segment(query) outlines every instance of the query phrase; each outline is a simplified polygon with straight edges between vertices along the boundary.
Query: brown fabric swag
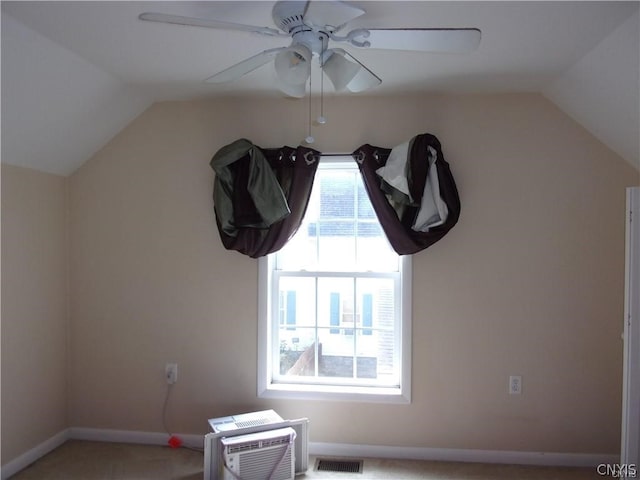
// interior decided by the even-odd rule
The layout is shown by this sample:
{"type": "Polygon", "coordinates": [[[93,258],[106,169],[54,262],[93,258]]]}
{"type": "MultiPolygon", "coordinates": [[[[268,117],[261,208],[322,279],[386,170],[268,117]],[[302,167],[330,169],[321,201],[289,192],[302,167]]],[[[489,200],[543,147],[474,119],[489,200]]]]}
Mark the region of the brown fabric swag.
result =
{"type": "Polygon", "coordinates": [[[381,177],[375,172],[386,164],[392,149],[372,146],[366,143],[351,154],[358,164],[366,190],[383,229],[393,249],[400,255],[414,254],[432,245],[444,237],[457,222],[460,214],[460,201],[456,185],[448,164],[443,157],[440,143],[436,137],[430,134],[422,134],[413,138],[410,145],[406,169],[409,190],[414,203],[406,207],[400,217],[388,200],[381,177]],[[448,208],[448,214],[443,224],[433,227],[424,233],[411,229],[418,213],[429,170],[428,147],[432,147],[437,153],[435,164],[437,171],[441,198],[448,208]]]}
{"type": "Polygon", "coordinates": [[[222,148],[212,159],[211,166],[216,172],[213,197],[216,222],[223,245],[227,250],[235,250],[254,259],[280,250],[297,231],[305,214],[320,156],[319,152],[302,146],[295,148],[287,147],[264,149],[253,145],[246,140],[242,139],[222,148]],[[238,143],[242,147],[250,145],[245,155],[240,148],[239,158],[225,159],[225,152],[238,151],[238,143]],[[272,206],[274,199],[281,203],[280,211],[274,211],[272,206]]]}

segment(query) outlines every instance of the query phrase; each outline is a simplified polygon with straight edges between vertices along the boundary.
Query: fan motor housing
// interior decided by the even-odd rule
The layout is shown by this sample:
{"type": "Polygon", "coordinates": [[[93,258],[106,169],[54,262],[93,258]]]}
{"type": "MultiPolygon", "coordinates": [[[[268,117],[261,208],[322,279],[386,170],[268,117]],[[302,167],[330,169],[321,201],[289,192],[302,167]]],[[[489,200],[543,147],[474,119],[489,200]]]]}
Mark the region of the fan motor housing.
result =
{"type": "Polygon", "coordinates": [[[304,23],[304,15],[307,1],[279,1],[274,5],[272,13],[274,23],[283,31],[291,35],[293,39],[292,45],[301,44],[305,46],[316,56],[321,54],[327,49],[329,38],[329,33],[317,29],[304,23]]]}
{"type": "Polygon", "coordinates": [[[280,1],[275,4],[272,11],[272,15],[275,25],[286,33],[291,33],[295,28],[304,26],[303,19],[307,1],[302,1],[294,0],[292,1],[280,1]]]}
{"type": "Polygon", "coordinates": [[[321,55],[327,49],[329,36],[324,32],[318,32],[307,29],[305,30],[301,30],[293,34],[293,44],[301,44],[307,47],[312,53],[315,56],[321,55]]]}

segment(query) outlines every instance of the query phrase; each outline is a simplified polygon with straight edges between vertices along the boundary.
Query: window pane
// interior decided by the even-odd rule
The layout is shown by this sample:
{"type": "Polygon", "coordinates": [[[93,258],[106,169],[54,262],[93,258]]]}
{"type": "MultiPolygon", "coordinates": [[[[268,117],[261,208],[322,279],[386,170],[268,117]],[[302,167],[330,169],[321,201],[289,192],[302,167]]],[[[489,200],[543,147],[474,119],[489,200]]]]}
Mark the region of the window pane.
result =
{"type": "Polygon", "coordinates": [[[399,267],[399,257],[391,248],[384,234],[380,225],[377,220],[373,221],[362,221],[358,223],[358,234],[356,238],[357,262],[361,270],[378,271],[398,271],[399,267]]]}
{"type": "Polygon", "coordinates": [[[293,332],[284,328],[279,328],[279,370],[280,375],[300,376],[315,376],[315,328],[298,328],[293,332]]]}
{"type": "MultiPolygon", "coordinates": [[[[396,326],[395,313],[394,278],[326,277],[286,277],[280,276],[280,292],[296,292],[295,298],[303,300],[296,305],[296,319],[306,319],[303,324],[297,321],[295,329],[291,329],[290,323],[282,322],[278,334],[278,343],[280,347],[280,366],[278,370],[281,375],[369,379],[377,379],[387,383],[398,383],[398,373],[396,359],[398,355],[395,339],[396,326]],[[317,323],[315,331],[309,319],[316,319],[317,323]],[[316,354],[318,359],[316,372],[316,354]]],[[[280,295],[281,301],[286,303],[291,301],[291,295],[280,295]]],[[[287,311],[291,309],[290,305],[285,305],[287,311]]]]}
{"type": "Polygon", "coordinates": [[[333,334],[326,329],[319,329],[318,333],[319,339],[319,354],[318,373],[319,377],[332,377],[348,379],[358,378],[377,379],[380,360],[376,355],[376,349],[366,345],[378,341],[378,331],[375,335],[366,338],[367,342],[361,342],[362,337],[360,329],[356,330],[343,328],[338,335],[333,334]],[[361,345],[361,351],[355,354],[356,345],[361,345]]]}
{"type": "MultiPolygon", "coordinates": [[[[399,372],[396,366],[396,359],[399,353],[394,339],[397,328],[393,278],[357,278],[356,283],[356,297],[358,301],[358,309],[361,322],[358,326],[356,342],[356,354],[366,368],[368,372],[372,369],[371,363],[375,361],[375,378],[385,381],[397,382],[399,372]]],[[[359,372],[359,377],[364,377],[366,372],[359,372]]]]}
{"type": "Polygon", "coordinates": [[[319,179],[319,187],[321,192],[320,201],[320,218],[340,218],[353,219],[356,194],[354,178],[355,172],[352,170],[347,170],[329,171],[325,170],[320,172],[319,179]]]}
{"type": "Polygon", "coordinates": [[[280,270],[337,271],[399,271],[398,255],[392,250],[376,217],[356,166],[334,170],[322,168],[322,163],[317,172],[311,197],[304,219],[297,233],[276,256],[276,268],[280,270]]]}
{"type": "Polygon", "coordinates": [[[315,286],[315,278],[309,277],[296,277],[282,276],[279,278],[278,295],[278,300],[279,304],[277,309],[280,326],[287,326],[290,328],[300,326],[314,326],[316,322],[315,315],[316,311],[315,304],[316,299],[315,286]]]}
{"type": "MultiPolygon", "coordinates": [[[[349,315],[353,316],[354,279],[350,278],[318,277],[318,327],[332,327],[330,333],[339,334],[337,327],[345,325],[345,321],[348,321],[349,315]]],[[[347,326],[353,326],[352,323],[347,326]]]]}

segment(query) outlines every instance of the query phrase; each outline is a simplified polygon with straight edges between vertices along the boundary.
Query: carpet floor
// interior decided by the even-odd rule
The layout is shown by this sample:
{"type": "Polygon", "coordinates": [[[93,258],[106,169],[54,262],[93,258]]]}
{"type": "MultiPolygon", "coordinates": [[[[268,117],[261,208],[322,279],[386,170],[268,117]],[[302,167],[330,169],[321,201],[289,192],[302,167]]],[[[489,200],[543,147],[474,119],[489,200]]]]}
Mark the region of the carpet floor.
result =
{"type": "MultiPolygon", "coordinates": [[[[203,453],[187,449],[173,449],[166,447],[70,440],[14,476],[10,480],[203,480],[203,453]]],[[[315,472],[316,457],[310,457],[308,473],[295,477],[300,480],[315,479],[365,480],[372,479],[401,480],[581,480],[601,479],[595,468],[550,467],[402,460],[376,459],[364,459],[362,473],[315,472]]]]}

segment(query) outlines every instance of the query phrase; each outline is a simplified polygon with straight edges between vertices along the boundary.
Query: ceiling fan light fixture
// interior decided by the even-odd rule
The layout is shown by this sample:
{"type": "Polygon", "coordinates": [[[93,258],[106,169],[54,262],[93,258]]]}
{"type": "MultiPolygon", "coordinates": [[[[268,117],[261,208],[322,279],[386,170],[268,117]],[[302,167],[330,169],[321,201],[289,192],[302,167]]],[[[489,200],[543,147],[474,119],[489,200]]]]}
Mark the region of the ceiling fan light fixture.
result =
{"type": "Polygon", "coordinates": [[[278,89],[286,95],[290,97],[299,98],[303,98],[306,93],[306,84],[292,85],[288,85],[282,82],[278,84],[278,89]]]}
{"type": "Polygon", "coordinates": [[[324,60],[323,67],[323,72],[328,76],[336,91],[342,92],[347,90],[351,92],[362,92],[381,84],[381,79],[359,62],[351,55],[341,49],[334,49],[327,52],[332,54],[324,60]],[[347,59],[347,56],[351,57],[354,61],[347,59]]]}
{"type": "Polygon", "coordinates": [[[360,67],[356,64],[347,60],[341,55],[335,51],[329,51],[331,54],[324,62],[322,69],[332,83],[336,92],[342,92],[346,90],[348,85],[357,74],[360,67]]]}
{"type": "Polygon", "coordinates": [[[310,75],[312,55],[311,51],[305,46],[300,44],[295,44],[277,54],[274,62],[276,73],[280,83],[279,88],[285,93],[292,96],[299,97],[304,96],[306,89],[306,83],[310,75]]]}
{"type": "MultiPolygon", "coordinates": [[[[273,57],[278,81],[278,88],[288,95],[295,97],[304,97],[306,93],[306,81],[310,82],[312,57],[319,57],[320,64],[338,92],[362,92],[382,84],[382,80],[351,54],[340,48],[328,49],[329,41],[340,42],[359,48],[414,51],[421,52],[444,52],[461,53],[470,52],[478,48],[481,38],[481,31],[476,28],[353,28],[344,35],[336,33],[351,21],[365,14],[365,10],[339,0],[277,0],[272,9],[273,21],[279,29],[229,22],[212,18],[188,17],[163,13],[147,12],[140,14],[138,18],[145,21],[218,29],[244,31],[272,37],[289,37],[292,41],[289,47],[272,48],[237,63],[205,80],[210,83],[223,83],[233,81],[269,62],[273,57]]],[[[321,112],[319,125],[324,117],[321,112]]]]}

